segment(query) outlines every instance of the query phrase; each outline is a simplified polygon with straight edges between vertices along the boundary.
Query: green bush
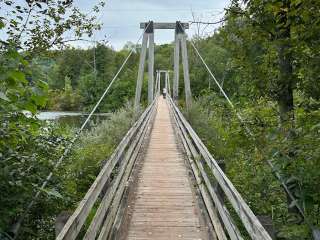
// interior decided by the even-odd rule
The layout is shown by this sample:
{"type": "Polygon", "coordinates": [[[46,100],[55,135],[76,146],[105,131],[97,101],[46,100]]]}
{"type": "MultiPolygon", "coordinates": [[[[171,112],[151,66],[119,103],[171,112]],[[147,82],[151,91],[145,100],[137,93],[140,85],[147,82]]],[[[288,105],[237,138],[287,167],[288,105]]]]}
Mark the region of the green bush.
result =
{"type": "MultiPolygon", "coordinates": [[[[108,158],[136,119],[133,108],[130,104],[126,104],[123,108],[111,114],[111,117],[90,129],[84,131],[75,145],[71,154],[65,159],[60,167],[54,171],[54,175],[36,203],[28,214],[24,222],[20,236],[21,239],[54,239],[54,225],[55,217],[61,212],[67,210],[73,211],[79,202],[84,196],[108,158]]],[[[13,129],[6,118],[2,121],[1,135],[5,137],[0,140],[1,153],[0,190],[7,198],[0,198],[0,232],[9,232],[11,227],[24,212],[26,206],[30,201],[64,150],[69,143],[76,131],[58,125],[45,123],[41,124],[36,120],[26,119],[30,125],[16,123],[13,129]],[[13,140],[13,135],[19,127],[24,127],[19,131],[23,132],[24,141],[13,142],[9,145],[9,140],[13,140]],[[38,127],[34,128],[31,121],[38,127]]]]}
{"type": "MultiPolygon", "coordinates": [[[[226,103],[222,96],[215,93],[210,92],[197,99],[190,110],[185,114],[189,121],[206,145],[216,160],[223,160],[226,164],[226,174],[244,198],[256,215],[268,215],[272,218],[278,232],[278,237],[286,239],[309,239],[310,231],[305,223],[298,225],[296,216],[288,213],[286,196],[279,182],[273,175],[271,170],[265,161],[272,158],[275,151],[279,151],[278,155],[273,161],[277,169],[285,179],[293,175],[299,186],[299,192],[294,193],[304,210],[308,220],[311,224],[319,226],[319,217],[320,195],[317,189],[320,181],[319,172],[320,165],[319,156],[319,110],[307,111],[298,105],[296,109],[296,124],[295,137],[289,141],[279,130],[276,103],[261,98],[255,102],[243,102],[241,108],[237,107],[244,119],[245,123],[251,130],[255,137],[254,139],[248,136],[232,109],[226,103]],[[290,165],[286,161],[289,157],[290,165]],[[289,155],[294,151],[293,156],[289,155]]],[[[297,96],[297,101],[306,104],[310,101],[302,96],[297,96]]],[[[312,100],[313,105],[317,105],[316,101],[312,100]]]]}
{"type": "Polygon", "coordinates": [[[78,111],[81,109],[82,105],[82,98],[79,93],[78,91],[70,90],[65,91],[57,90],[49,90],[49,93],[48,102],[46,106],[46,109],[50,110],[59,111],[78,111]]]}
{"type": "Polygon", "coordinates": [[[87,191],[100,170],[102,166],[124,136],[135,120],[134,108],[130,104],[126,104],[123,108],[111,114],[110,118],[102,122],[91,130],[84,133],[76,146],[70,159],[70,164],[66,166],[67,170],[66,181],[66,187],[68,191],[80,196],[81,196],[87,191]]]}

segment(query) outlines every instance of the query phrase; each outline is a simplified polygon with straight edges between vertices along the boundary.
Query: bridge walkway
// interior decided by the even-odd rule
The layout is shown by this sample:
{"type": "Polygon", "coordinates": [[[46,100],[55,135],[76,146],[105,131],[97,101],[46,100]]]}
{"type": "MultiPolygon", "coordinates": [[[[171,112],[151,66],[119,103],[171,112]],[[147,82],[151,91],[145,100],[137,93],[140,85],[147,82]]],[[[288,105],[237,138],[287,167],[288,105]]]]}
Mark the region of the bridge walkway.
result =
{"type": "Polygon", "coordinates": [[[150,141],[145,153],[142,164],[137,174],[137,185],[134,191],[133,204],[127,212],[128,226],[128,231],[125,238],[130,240],[155,239],[208,239],[208,229],[199,208],[197,197],[195,192],[194,185],[190,179],[182,151],[179,148],[174,130],[174,123],[170,115],[168,103],[160,96],[157,111],[152,131],[150,135],[150,141]]]}

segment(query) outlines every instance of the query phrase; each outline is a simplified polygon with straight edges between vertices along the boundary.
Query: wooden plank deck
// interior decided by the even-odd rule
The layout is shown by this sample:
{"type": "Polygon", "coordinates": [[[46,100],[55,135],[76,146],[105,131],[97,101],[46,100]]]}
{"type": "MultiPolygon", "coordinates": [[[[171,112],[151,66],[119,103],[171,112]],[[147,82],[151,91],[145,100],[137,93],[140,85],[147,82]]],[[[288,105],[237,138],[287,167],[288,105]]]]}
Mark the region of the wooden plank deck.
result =
{"type": "Polygon", "coordinates": [[[159,100],[157,113],[152,131],[150,137],[150,141],[143,160],[142,166],[137,175],[137,184],[134,197],[133,204],[127,214],[129,214],[128,231],[125,238],[131,240],[156,239],[208,239],[207,234],[207,227],[204,223],[203,217],[199,210],[196,195],[188,175],[187,167],[181,152],[178,147],[173,127],[173,121],[170,116],[169,109],[166,101],[161,98],[159,100]]]}

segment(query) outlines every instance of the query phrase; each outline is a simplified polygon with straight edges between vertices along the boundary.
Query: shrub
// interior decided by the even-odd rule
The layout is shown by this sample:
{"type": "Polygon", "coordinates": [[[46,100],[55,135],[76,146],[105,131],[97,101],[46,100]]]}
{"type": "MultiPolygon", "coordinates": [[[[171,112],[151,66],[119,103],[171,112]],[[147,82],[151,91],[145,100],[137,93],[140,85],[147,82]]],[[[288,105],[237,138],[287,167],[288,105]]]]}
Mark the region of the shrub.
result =
{"type": "MultiPolygon", "coordinates": [[[[301,96],[297,96],[296,123],[293,139],[288,140],[279,129],[276,103],[263,98],[259,99],[255,102],[245,101],[238,108],[246,124],[251,130],[255,137],[250,138],[232,110],[226,104],[224,99],[216,93],[208,93],[196,100],[191,109],[185,114],[193,127],[207,146],[209,150],[217,160],[224,160],[226,164],[226,173],[256,215],[267,215],[271,216],[281,237],[288,239],[308,239],[310,232],[306,231],[306,223],[297,225],[297,219],[295,215],[288,213],[286,196],[278,180],[272,175],[272,171],[265,161],[271,159],[276,150],[280,153],[273,161],[277,169],[285,179],[293,176],[299,187],[299,191],[294,193],[305,212],[308,221],[315,225],[319,225],[319,215],[320,197],[317,189],[320,181],[319,170],[320,166],[319,155],[319,120],[320,116],[318,110],[306,111],[310,107],[305,108],[299,107],[299,103],[308,104],[309,100],[301,96]],[[290,230],[297,229],[294,233],[290,230]]],[[[317,105],[312,99],[312,106],[317,105]]]]}

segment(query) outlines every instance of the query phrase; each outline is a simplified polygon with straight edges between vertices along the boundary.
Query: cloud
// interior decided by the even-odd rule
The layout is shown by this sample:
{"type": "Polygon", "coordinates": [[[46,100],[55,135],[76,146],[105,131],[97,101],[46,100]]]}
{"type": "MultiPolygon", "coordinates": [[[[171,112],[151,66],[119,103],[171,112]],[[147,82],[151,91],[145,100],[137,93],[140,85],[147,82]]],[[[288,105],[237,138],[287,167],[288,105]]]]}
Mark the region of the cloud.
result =
{"type": "MultiPolygon", "coordinates": [[[[214,21],[219,19],[223,16],[222,12],[229,2],[229,0],[173,0],[120,0],[109,0],[100,18],[104,26],[101,32],[97,33],[95,37],[97,39],[101,39],[105,35],[107,35],[112,45],[117,49],[121,49],[124,44],[128,41],[135,42],[141,33],[139,27],[139,23],[151,20],[162,22],[174,22],[178,20],[184,21],[188,21],[192,20],[191,8],[193,10],[198,18],[205,21],[214,21]]],[[[169,31],[157,31],[156,34],[155,39],[157,43],[167,43],[173,41],[173,33],[169,31]]],[[[90,10],[95,1],[79,0],[74,2],[84,11],[88,11],[90,10]]],[[[195,30],[191,29],[188,33],[193,34],[195,30]]],[[[207,31],[213,31],[212,27],[207,29],[207,31]]]]}

